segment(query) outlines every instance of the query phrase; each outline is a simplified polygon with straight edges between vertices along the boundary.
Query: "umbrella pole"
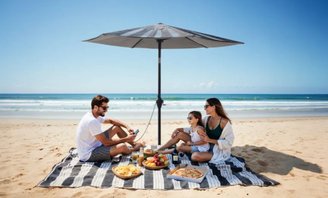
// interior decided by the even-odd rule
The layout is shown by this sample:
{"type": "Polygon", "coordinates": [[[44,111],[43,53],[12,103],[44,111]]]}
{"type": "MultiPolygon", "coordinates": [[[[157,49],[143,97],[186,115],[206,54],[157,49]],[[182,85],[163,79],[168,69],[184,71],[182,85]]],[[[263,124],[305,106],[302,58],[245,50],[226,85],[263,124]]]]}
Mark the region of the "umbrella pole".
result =
{"type": "Polygon", "coordinates": [[[163,101],[161,97],[161,45],[163,41],[164,40],[157,40],[158,44],[158,94],[156,104],[157,102],[158,112],[158,145],[161,145],[161,109],[163,102],[163,101]]]}

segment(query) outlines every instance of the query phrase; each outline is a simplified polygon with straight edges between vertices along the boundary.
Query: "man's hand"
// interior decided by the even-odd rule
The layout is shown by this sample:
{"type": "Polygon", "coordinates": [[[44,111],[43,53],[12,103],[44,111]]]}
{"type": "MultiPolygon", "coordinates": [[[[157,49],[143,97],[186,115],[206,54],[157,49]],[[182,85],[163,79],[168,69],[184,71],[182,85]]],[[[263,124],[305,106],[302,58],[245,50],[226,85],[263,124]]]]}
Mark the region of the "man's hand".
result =
{"type": "Polygon", "coordinates": [[[134,129],[133,129],[129,127],[127,127],[128,133],[132,135],[134,134],[134,129]]]}
{"type": "Polygon", "coordinates": [[[133,142],[136,137],[136,135],[134,134],[129,134],[124,138],[125,142],[133,142]]]}

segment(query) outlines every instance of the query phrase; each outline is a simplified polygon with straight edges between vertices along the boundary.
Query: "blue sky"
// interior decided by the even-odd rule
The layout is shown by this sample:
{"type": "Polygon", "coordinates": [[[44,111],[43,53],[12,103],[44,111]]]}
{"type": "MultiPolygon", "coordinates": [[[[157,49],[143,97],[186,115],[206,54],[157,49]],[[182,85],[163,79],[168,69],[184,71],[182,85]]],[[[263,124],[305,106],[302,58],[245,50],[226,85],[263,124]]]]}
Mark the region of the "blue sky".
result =
{"type": "Polygon", "coordinates": [[[42,1],[0,0],[0,7],[0,70],[1,74],[0,85],[0,93],[157,93],[157,50],[149,49],[133,49],[95,44],[81,41],[109,32],[154,24],[160,22],[171,25],[244,42],[246,44],[227,47],[203,49],[178,49],[162,51],[162,93],[169,93],[328,93],[328,2],[323,0],[308,1],[300,0],[270,0],[192,1],[178,1],[174,0],[162,1],[114,1],[106,0],[82,1],[70,0],[42,1]]]}

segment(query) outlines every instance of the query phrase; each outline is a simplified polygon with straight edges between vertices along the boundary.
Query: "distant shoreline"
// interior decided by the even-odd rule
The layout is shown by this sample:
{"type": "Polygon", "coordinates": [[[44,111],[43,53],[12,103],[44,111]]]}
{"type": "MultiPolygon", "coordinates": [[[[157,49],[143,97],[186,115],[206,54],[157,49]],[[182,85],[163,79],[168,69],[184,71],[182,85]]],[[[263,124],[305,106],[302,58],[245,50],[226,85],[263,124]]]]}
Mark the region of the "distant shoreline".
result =
{"type": "MultiPolygon", "coordinates": [[[[221,100],[225,110],[231,118],[250,118],[273,117],[296,117],[319,116],[328,116],[328,94],[311,94],[307,95],[277,94],[162,94],[164,104],[162,108],[162,120],[177,119],[184,119],[188,113],[193,110],[201,111],[204,116],[205,114],[203,107],[207,98],[216,97],[221,100]]],[[[90,110],[90,102],[94,94],[0,94],[0,118],[26,118],[49,119],[77,119],[83,116],[84,113],[90,110]]],[[[156,94],[112,94],[108,96],[110,99],[108,116],[131,120],[136,119],[149,119],[152,112],[154,110],[153,120],[157,118],[156,94]]]]}
{"type": "MultiPolygon", "coordinates": [[[[59,113],[39,112],[27,113],[25,114],[21,112],[6,112],[0,111],[0,119],[22,119],[53,120],[79,120],[87,111],[83,112],[75,113],[77,112],[59,113]]],[[[279,113],[269,112],[264,112],[258,113],[254,112],[250,113],[249,112],[245,113],[239,113],[237,114],[228,114],[229,117],[234,120],[235,119],[241,120],[246,119],[259,119],[292,118],[306,118],[311,117],[313,118],[328,117],[328,112],[323,112],[320,114],[307,113],[299,114],[291,112],[283,114],[279,113]]],[[[108,112],[106,116],[118,119],[129,120],[149,120],[152,112],[134,113],[130,113],[108,112]]],[[[184,120],[188,113],[188,111],[182,112],[169,112],[162,111],[162,120],[184,120]]],[[[152,118],[152,122],[157,122],[157,111],[155,111],[152,118]]],[[[205,112],[202,112],[202,115],[205,116],[205,112]]]]}

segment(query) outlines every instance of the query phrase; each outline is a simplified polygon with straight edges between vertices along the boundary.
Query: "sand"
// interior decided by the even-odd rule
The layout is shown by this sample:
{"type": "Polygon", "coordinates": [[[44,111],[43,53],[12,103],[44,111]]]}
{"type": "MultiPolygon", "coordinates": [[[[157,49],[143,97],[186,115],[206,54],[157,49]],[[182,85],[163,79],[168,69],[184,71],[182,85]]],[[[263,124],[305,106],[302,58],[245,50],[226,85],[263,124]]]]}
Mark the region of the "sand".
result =
{"type": "MultiPolygon", "coordinates": [[[[233,186],[204,190],[171,190],[167,191],[157,190],[131,190],[112,188],[101,189],[90,187],[84,187],[72,189],[68,188],[41,188],[36,186],[51,170],[54,164],[60,161],[67,153],[70,148],[75,146],[75,132],[78,120],[34,120],[0,119],[1,156],[0,171],[0,197],[126,197],[181,197],[181,193],[187,197],[266,197],[328,197],[328,159],[326,155],[328,148],[328,117],[305,118],[274,118],[233,120],[233,126],[236,138],[234,143],[233,154],[244,157],[250,168],[281,183],[280,185],[272,187],[242,186],[233,186]]],[[[178,127],[187,126],[187,122],[183,120],[174,121],[164,120],[162,124],[162,142],[168,139],[172,130],[178,127]]],[[[149,144],[157,144],[157,125],[154,121],[143,138],[149,144]]],[[[146,120],[135,120],[130,122],[131,126],[142,131],[145,129],[146,120]]]]}

